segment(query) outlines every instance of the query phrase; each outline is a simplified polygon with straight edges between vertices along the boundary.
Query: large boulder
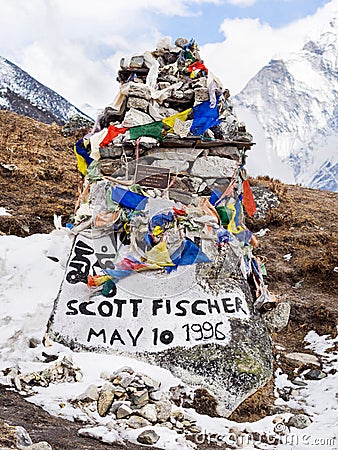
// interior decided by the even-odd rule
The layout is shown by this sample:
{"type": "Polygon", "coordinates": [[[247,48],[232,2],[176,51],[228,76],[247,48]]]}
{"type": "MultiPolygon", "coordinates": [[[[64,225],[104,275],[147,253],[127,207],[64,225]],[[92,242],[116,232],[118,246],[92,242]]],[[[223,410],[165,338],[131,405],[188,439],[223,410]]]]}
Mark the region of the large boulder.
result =
{"type": "Polygon", "coordinates": [[[270,338],[266,327],[260,315],[254,312],[253,302],[249,287],[240,270],[240,257],[233,252],[220,251],[208,242],[203,242],[205,252],[211,257],[213,262],[179,267],[169,274],[157,271],[134,273],[118,282],[108,297],[87,288],[87,277],[109,262],[116,254],[116,243],[111,235],[93,238],[81,234],[76,237],[65,275],[48,327],[49,337],[69,346],[75,350],[85,350],[127,355],[168,369],[190,386],[207,388],[217,401],[216,413],[226,417],[246,398],[267,382],[272,374],[272,359],[270,338]]]}

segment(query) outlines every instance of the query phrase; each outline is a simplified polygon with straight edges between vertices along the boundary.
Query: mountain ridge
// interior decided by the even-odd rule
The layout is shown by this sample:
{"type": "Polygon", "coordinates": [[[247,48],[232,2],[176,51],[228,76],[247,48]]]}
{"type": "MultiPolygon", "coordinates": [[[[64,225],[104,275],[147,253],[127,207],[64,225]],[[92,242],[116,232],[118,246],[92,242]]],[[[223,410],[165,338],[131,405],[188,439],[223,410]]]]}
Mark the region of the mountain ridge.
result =
{"type": "Polygon", "coordinates": [[[64,125],[73,115],[78,115],[92,121],[92,119],[53,90],[42,84],[19,67],[0,55],[0,109],[7,110],[38,120],[44,123],[51,124],[54,122],[58,125],[64,125]]]}

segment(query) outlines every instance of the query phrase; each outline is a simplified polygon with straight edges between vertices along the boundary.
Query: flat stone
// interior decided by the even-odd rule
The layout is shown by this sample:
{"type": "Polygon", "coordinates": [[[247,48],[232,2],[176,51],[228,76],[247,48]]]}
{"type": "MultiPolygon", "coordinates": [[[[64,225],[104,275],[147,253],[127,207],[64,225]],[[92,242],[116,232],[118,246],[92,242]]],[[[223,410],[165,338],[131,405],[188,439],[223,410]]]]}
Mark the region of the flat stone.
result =
{"type": "Polygon", "coordinates": [[[287,423],[287,424],[290,428],[292,426],[299,429],[303,429],[306,428],[311,425],[312,421],[309,416],[308,416],[304,414],[299,414],[292,416],[287,423]]]}
{"type": "Polygon", "coordinates": [[[126,400],[120,401],[114,401],[111,406],[110,408],[110,412],[114,414],[116,414],[117,410],[123,405],[130,407],[131,407],[131,401],[126,400]]]}
{"type": "Polygon", "coordinates": [[[113,392],[116,397],[120,397],[125,394],[126,391],[125,390],[122,386],[118,385],[116,386],[114,386],[113,392]]]}
{"type": "Polygon", "coordinates": [[[203,149],[183,148],[175,148],[157,147],[147,151],[147,156],[151,156],[156,159],[161,160],[172,160],[183,163],[190,162],[194,162],[199,155],[203,152],[203,149]]]}
{"type": "Polygon", "coordinates": [[[237,147],[233,146],[224,146],[220,147],[208,148],[208,155],[213,156],[218,156],[238,161],[240,157],[240,153],[237,147]]]}
{"type": "Polygon", "coordinates": [[[176,201],[174,202],[179,202],[185,205],[189,205],[190,204],[192,199],[191,195],[183,191],[180,191],[176,189],[170,189],[169,192],[169,197],[170,199],[176,201]]]}
{"type": "Polygon", "coordinates": [[[129,96],[134,97],[142,98],[149,101],[151,98],[151,93],[149,88],[147,85],[139,83],[132,83],[129,85],[128,94],[129,96]]]}
{"type": "Polygon", "coordinates": [[[295,385],[303,387],[307,386],[308,384],[300,380],[294,380],[291,382],[295,385]]]}
{"type": "Polygon", "coordinates": [[[153,430],[145,430],[137,437],[137,441],[143,444],[153,445],[154,444],[159,440],[160,436],[153,430]]]}
{"type": "Polygon", "coordinates": [[[122,377],[120,382],[119,384],[125,389],[131,384],[134,378],[132,375],[127,375],[123,377],[122,377]]]}
{"type": "Polygon", "coordinates": [[[142,111],[147,112],[149,103],[146,99],[135,97],[128,97],[127,106],[128,109],[134,108],[142,111]]]}
{"type": "Polygon", "coordinates": [[[284,356],[287,361],[288,362],[296,367],[309,366],[320,366],[320,363],[317,357],[313,355],[309,354],[295,352],[293,353],[289,353],[284,356]]]}
{"type": "Polygon", "coordinates": [[[117,409],[116,414],[117,419],[121,419],[122,418],[127,417],[133,413],[133,411],[130,407],[125,404],[123,404],[117,409]]]}
{"type": "Polygon", "coordinates": [[[194,163],[191,170],[191,175],[204,178],[215,178],[232,177],[234,170],[237,166],[236,161],[231,160],[217,156],[209,157],[203,156],[198,158],[194,163]]]}
{"type": "Polygon", "coordinates": [[[148,404],[137,410],[137,414],[153,423],[157,422],[158,418],[157,413],[157,409],[155,405],[153,404],[148,404]]]}
{"type": "Polygon", "coordinates": [[[186,172],[187,171],[189,167],[189,163],[186,161],[180,161],[172,159],[173,160],[156,160],[150,165],[152,166],[170,169],[171,172],[175,174],[178,173],[186,172]]]}
{"type": "Polygon", "coordinates": [[[128,419],[127,424],[129,427],[135,429],[144,427],[152,425],[150,424],[152,423],[143,417],[133,415],[128,419]]]}
{"type": "Polygon", "coordinates": [[[161,384],[161,382],[150,377],[146,375],[142,375],[142,380],[147,387],[149,391],[156,391],[160,388],[161,384]]]}
{"type": "Polygon", "coordinates": [[[135,126],[148,124],[152,122],[154,122],[153,121],[152,117],[144,112],[138,110],[134,108],[130,108],[126,113],[123,121],[122,124],[123,127],[131,127],[135,126]]]}
{"type": "Polygon", "coordinates": [[[317,369],[310,370],[310,371],[304,375],[305,379],[312,380],[319,380],[324,378],[328,375],[322,371],[318,369],[317,369]]]}
{"type": "Polygon", "coordinates": [[[25,450],[52,450],[52,449],[51,445],[44,441],[41,441],[41,442],[33,444],[28,447],[25,448],[25,450]]]}

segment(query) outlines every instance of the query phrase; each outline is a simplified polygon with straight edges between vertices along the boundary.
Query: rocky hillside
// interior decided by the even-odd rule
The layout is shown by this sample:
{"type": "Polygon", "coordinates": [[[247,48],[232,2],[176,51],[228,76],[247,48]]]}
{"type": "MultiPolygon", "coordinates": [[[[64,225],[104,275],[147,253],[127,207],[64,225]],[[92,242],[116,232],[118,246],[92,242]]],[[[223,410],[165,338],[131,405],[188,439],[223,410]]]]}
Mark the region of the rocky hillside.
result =
{"type": "Polygon", "coordinates": [[[77,171],[76,161],[73,150],[75,136],[64,138],[58,125],[47,125],[29,118],[6,111],[0,111],[0,146],[1,150],[0,163],[0,177],[1,181],[0,206],[5,207],[11,216],[0,217],[1,224],[0,229],[3,233],[23,236],[33,233],[49,232],[53,226],[53,214],[62,215],[66,218],[71,213],[75,204],[77,192],[77,186],[81,179],[77,171]]]}
{"type": "Polygon", "coordinates": [[[64,98],[51,89],[42,84],[28,74],[17,66],[6,59],[0,56],[0,110],[9,110],[35,119],[48,124],[55,123],[59,125],[63,124],[71,117],[76,114],[89,118],[64,98]]]}

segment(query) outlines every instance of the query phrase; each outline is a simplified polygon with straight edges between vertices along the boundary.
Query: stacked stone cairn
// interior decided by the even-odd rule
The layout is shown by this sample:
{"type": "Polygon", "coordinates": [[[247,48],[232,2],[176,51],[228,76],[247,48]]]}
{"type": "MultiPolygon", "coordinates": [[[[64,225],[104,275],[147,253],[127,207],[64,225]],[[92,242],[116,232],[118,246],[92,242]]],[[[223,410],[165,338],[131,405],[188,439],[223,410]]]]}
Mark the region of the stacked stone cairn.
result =
{"type": "MultiPolygon", "coordinates": [[[[159,42],[155,51],[122,59],[117,79],[120,84],[119,93],[113,105],[106,107],[97,122],[97,131],[112,126],[131,127],[148,124],[170,117],[211,99],[213,95],[218,97],[219,124],[207,130],[203,135],[193,136],[189,131],[193,120],[188,118],[184,122],[177,120],[172,130],[165,132],[162,142],[150,137],[141,137],[137,156],[143,156],[142,164],[171,169],[171,180],[176,176],[173,186],[169,193],[171,199],[186,203],[192,195],[209,195],[211,186],[223,190],[230,181],[236,167],[245,162],[245,152],[253,145],[251,134],[246,131],[245,124],[238,121],[231,104],[229,91],[223,88],[219,80],[208,71],[200,57],[197,45],[192,39],[189,43],[185,38],[178,38],[173,46],[167,38],[159,42]],[[198,63],[195,71],[191,70],[192,62],[198,63]]],[[[106,176],[119,174],[118,169],[127,162],[132,162],[136,157],[135,140],[130,140],[128,132],[114,139],[109,145],[100,148],[100,172],[106,176]]],[[[243,169],[240,176],[247,176],[243,169]]]]}

